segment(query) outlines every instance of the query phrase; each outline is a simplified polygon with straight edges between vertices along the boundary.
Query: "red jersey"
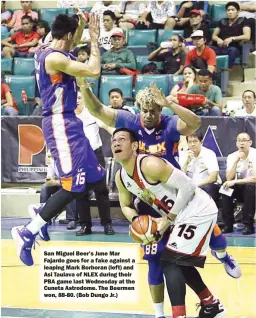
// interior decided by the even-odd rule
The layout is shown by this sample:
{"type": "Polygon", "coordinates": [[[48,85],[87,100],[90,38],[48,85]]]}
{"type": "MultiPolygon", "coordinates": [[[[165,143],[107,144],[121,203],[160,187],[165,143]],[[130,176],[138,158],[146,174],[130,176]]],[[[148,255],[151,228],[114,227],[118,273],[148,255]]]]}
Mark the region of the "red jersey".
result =
{"type": "Polygon", "coordinates": [[[11,93],[11,95],[13,103],[13,106],[18,112],[19,110],[17,103],[15,101],[10,89],[8,85],[4,83],[1,83],[1,103],[4,104],[6,103],[6,93],[9,92],[11,93]]]}

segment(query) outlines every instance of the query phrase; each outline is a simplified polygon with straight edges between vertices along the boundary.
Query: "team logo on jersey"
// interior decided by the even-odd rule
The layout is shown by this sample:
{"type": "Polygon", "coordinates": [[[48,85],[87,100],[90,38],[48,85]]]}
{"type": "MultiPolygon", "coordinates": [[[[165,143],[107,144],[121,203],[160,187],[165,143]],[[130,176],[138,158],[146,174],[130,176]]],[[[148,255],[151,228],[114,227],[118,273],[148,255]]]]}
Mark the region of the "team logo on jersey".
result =
{"type": "Polygon", "coordinates": [[[143,201],[147,203],[151,206],[152,206],[154,201],[156,197],[150,190],[146,189],[144,189],[144,190],[140,192],[139,196],[143,201]]]}
{"type": "Polygon", "coordinates": [[[128,183],[127,181],[126,186],[128,188],[132,186],[129,182],[128,183]]]}
{"type": "Polygon", "coordinates": [[[139,129],[138,134],[141,135],[143,137],[141,129],[140,131],[139,129]]]}
{"type": "Polygon", "coordinates": [[[169,245],[170,248],[174,248],[177,249],[177,243],[174,242],[169,245]]]}
{"type": "Polygon", "coordinates": [[[155,134],[158,135],[162,133],[162,130],[158,130],[160,131],[156,131],[155,134]]]}

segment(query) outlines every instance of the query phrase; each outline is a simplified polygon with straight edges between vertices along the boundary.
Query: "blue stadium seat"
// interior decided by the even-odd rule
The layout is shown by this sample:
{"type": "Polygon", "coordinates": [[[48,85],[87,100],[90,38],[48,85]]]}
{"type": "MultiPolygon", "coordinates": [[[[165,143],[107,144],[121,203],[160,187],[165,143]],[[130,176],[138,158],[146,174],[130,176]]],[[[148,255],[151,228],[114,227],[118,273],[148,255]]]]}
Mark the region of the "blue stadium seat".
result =
{"type": "Polygon", "coordinates": [[[144,74],[142,75],[137,75],[136,80],[135,90],[135,94],[137,94],[138,91],[146,87],[150,87],[150,83],[154,83],[158,86],[157,87],[162,89],[165,95],[169,94],[168,89],[168,75],[148,75],[144,74]]]}
{"type": "Polygon", "coordinates": [[[94,95],[98,97],[99,95],[99,78],[87,78],[85,79],[89,82],[94,82],[96,83],[92,86],[92,90],[94,94],[94,95]]]}
{"type": "MultiPolygon", "coordinates": [[[[148,60],[148,55],[137,55],[136,58],[136,69],[141,70],[142,70],[143,66],[151,62],[151,61],[148,60]]],[[[156,65],[157,63],[158,69],[163,69],[163,62],[157,62],[153,61],[156,65]]]]}
{"type": "Polygon", "coordinates": [[[13,61],[13,59],[11,58],[2,58],[1,61],[1,71],[5,73],[12,73],[13,61]]]}
{"type": "Polygon", "coordinates": [[[30,105],[24,105],[21,98],[21,94],[22,88],[24,88],[26,92],[28,98],[34,98],[35,96],[35,77],[33,76],[10,75],[6,75],[4,79],[5,83],[9,86],[18,105],[20,110],[19,114],[22,115],[26,115],[30,113],[30,109],[29,111],[26,107],[30,105]]]}
{"type": "Polygon", "coordinates": [[[212,20],[213,22],[217,22],[224,18],[227,18],[226,10],[225,8],[225,4],[212,4],[211,9],[211,14],[212,20]]]}
{"type": "Polygon", "coordinates": [[[103,104],[108,105],[109,103],[109,97],[108,93],[111,89],[116,88],[118,88],[122,90],[124,98],[125,97],[132,97],[132,85],[133,77],[129,75],[103,75],[101,76],[100,85],[100,91],[99,96],[100,100],[103,104]]]}
{"type": "Polygon", "coordinates": [[[150,42],[156,42],[156,30],[129,30],[128,33],[128,46],[148,46],[146,45],[150,42]]]}
{"type": "Polygon", "coordinates": [[[217,55],[216,58],[217,66],[216,79],[216,83],[220,86],[222,93],[223,97],[227,95],[229,76],[229,71],[226,69],[228,68],[229,56],[227,55],[217,55]]]}
{"type": "MultiPolygon", "coordinates": [[[[68,8],[67,10],[67,14],[72,16],[73,15],[76,13],[74,12],[73,8],[68,8]]],[[[82,8],[80,9],[84,12],[88,12],[89,13],[91,11],[92,7],[88,7],[86,8],[82,8]]]]}
{"type": "Polygon", "coordinates": [[[159,31],[158,29],[157,42],[157,46],[160,46],[161,42],[169,40],[172,35],[178,34],[182,36],[184,35],[184,31],[182,30],[166,30],[160,29],[159,31]]]}
{"type": "Polygon", "coordinates": [[[10,33],[8,32],[4,33],[2,33],[1,36],[1,40],[4,40],[10,36],[10,33]]]}
{"type": "Polygon", "coordinates": [[[34,59],[32,58],[14,58],[14,62],[13,73],[15,75],[33,75],[34,73],[34,59]]]}
{"type": "Polygon", "coordinates": [[[127,46],[128,49],[132,51],[135,56],[140,55],[149,55],[151,52],[147,46],[127,46]]]}
{"type": "Polygon", "coordinates": [[[67,10],[63,8],[42,8],[39,10],[39,14],[40,20],[44,20],[44,21],[48,22],[48,23],[50,27],[52,22],[58,14],[66,14],[67,12],[67,10]]]}

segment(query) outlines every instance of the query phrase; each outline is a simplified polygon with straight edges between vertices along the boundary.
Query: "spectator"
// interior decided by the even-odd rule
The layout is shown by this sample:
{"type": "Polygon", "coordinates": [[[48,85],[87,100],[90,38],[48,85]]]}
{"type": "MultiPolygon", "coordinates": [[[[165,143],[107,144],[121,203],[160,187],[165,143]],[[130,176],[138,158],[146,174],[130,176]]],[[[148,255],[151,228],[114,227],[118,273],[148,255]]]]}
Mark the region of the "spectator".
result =
{"type": "Polygon", "coordinates": [[[245,235],[253,234],[255,232],[253,226],[254,222],[255,206],[256,175],[256,148],[251,147],[252,143],[250,136],[246,133],[243,132],[239,134],[238,133],[236,145],[238,150],[228,155],[227,160],[226,181],[223,185],[224,189],[231,188],[235,190],[231,196],[225,195],[222,196],[223,210],[223,217],[225,225],[223,233],[228,233],[233,232],[234,216],[234,207],[233,202],[234,198],[244,202],[243,209],[243,222],[244,226],[243,233],[245,235]]]}
{"type": "Polygon", "coordinates": [[[197,10],[200,11],[201,15],[203,16],[207,14],[208,6],[208,1],[183,1],[180,5],[177,15],[178,18],[185,18],[190,17],[190,15],[193,10],[197,10]]]}
{"type": "Polygon", "coordinates": [[[255,92],[250,90],[245,90],[242,96],[243,106],[243,108],[235,112],[235,116],[256,116],[256,109],[255,104],[256,100],[256,96],[255,92]]]}
{"type": "MultiPolygon", "coordinates": [[[[61,183],[59,177],[58,170],[55,163],[53,158],[50,152],[50,150],[48,150],[46,154],[47,175],[46,178],[45,183],[42,185],[40,195],[40,203],[44,203],[54,194],[59,190],[62,188],[61,183]]],[[[74,200],[66,206],[66,218],[69,222],[66,229],[71,230],[76,228],[76,209],[75,200],[74,200]]]]}
{"type": "Polygon", "coordinates": [[[116,12],[118,12],[118,5],[114,5],[113,2],[114,1],[97,1],[94,5],[92,9],[91,8],[91,13],[95,13],[96,15],[100,17],[100,28],[102,32],[104,29],[103,15],[104,11],[109,10],[115,13],[116,12]]]}
{"type": "Polygon", "coordinates": [[[10,22],[12,15],[10,11],[6,10],[5,6],[6,2],[7,1],[1,1],[1,34],[9,32],[8,31],[8,29],[6,25],[10,22]]]}
{"type": "Polygon", "coordinates": [[[21,20],[22,22],[22,31],[14,33],[11,37],[9,37],[4,40],[2,40],[2,45],[4,46],[3,51],[4,57],[6,58],[19,57],[24,57],[33,56],[34,53],[29,53],[29,48],[37,46],[40,37],[38,33],[32,31],[33,27],[32,20],[33,19],[29,16],[24,15],[21,20]],[[12,40],[16,44],[11,44],[12,40]]]}
{"type": "Polygon", "coordinates": [[[78,52],[78,54],[77,61],[87,64],[90,56],[90,48],[88,45],[86,46],[79,47],[78,52]]]}
{"type": "Polygon", "coordinates": [[[186,54],[183,49],[183,38],[179,35],[172,35],[170,42],[162,42],[159,48],[154,51],[149,55],[148,60],[151,61],[162,61],[164,62],[163,67],[163,73],[166,74],[172,74],[176,75],[181,74],[185,63],[186,55],[186,54]],[[166,46],[170,46],[167,49],[166,46]]]}
{"type": "Polygon", "coordinates": [[[22,18],[24,15],[29,16],[31,17],[32,21],[34,20],[38,20],[38,13],[34,11],[32,11],[32,1],[20,1],[22,9],[23,10],[18,10],[14,11],[11,21],[7,24],[8,29],[9,28],[11,28],[11,33],[13,33],[21,30],[22,28],[22,18]]]}
{"type": "Polygon", "coordinates": [[[133,54],[129,49],[125,48],[124,49],[125,38],[124,40],[124,35],[121,31],[117,33],[113,33],[111,37],[111,42],[113,47],[108,51],[104,52],[102,56],[101,55],[102,74],[119,74],[120,72],[120,68],[126,68],[132,70],[136,69],[136,63],[135,58],[133,54]]]}
{"type": "Polygon", "coordinates": [[[138,20],[137,25],[136,23],[136,28],[141,29],[148,29],[146,28],[155,29],[172,29],[173,27],[173,23],[171,17],[176,15],[176,10],[175,3],[173,0],[169,1],[156,1],[150,0],[149,3],[144,12],[138,20]]]}
{"type": "Polygon", "coordinates": [[[133,113],[135,113],[133,109],[129,107],[124,105],[124,101],[123,94],[122,90],[118,88],[114,88],[109,91],[109,100],[111,108],[117,109],[121,109],[129,111],[133,113]]]}
{"type": "Polygon", "coordinates": [[[225,7],[227,14],[227,18],[222,19],[219,23],[218,27],[214,31],[212,36],[213,44],[212,48],[216,53],[217,55],[226,54],[229,56],[229,70],[233,67],[236,58],[240,56],[241,52],[241,47],[239,44],[240,41],[250,41],[251,31],[250,26],[246,18],[242,17],[239,17],[240,5],[236,2],[228,2],[225,7]]]}
{"type": "Polygon", "coordinates": [[[48,43],[47,41],[46,43],[46,38],[50,30],[48,23],[46,21],[40,20],[42,21],[37,21],[36,26],[36,32],[39,34],[40,38],[36,47],[33,47],[29,49],[29,53],[35,53],[41,45],[48,43]]]}
{"type": "MultiPolygon", "coordinates": [[[[6,116],[18,116],[19,109],[17,104],[15,101],[9,86],[1,81],[1,104],[2,114],[6,116]]],[[[2,76],[2,81],[3,79],[3,74],[2,76]]]]}
{"type": "Polygon", "coordinates": [[[221,184],[221,180],[219,174],[219,168],[217,158],[215,152],[207,148],[202,145],[203,136],[200,131],[193,134],[186,137],[188,145],[189,151],[183,151],[179,152],[180,158],[179,162],[182,169],[195,183],[195,184],[206,192],[216,201],[218,197],[218,193],[219,189],[218,183],[221,184]]]}
{"type": "Polygon", "coordinates": [[[198,84],[190,87],[187,92],[189,94],[198,94],[206,96],[206,99],[202,110],[197,111],[198,116],[199,115],[206,116],[220,116],[221,114],[222,109],[223,105],[222,94],[220,88],[217,86],[212,84],[212,74],[210,71],[206,70],[200,70],[198,74],[198,84]]]}
{"type": "Polygon", "coordinates": [[[238,1],[238,2],[240,6],[240,10],[239,17],[245,17],[247,20],[250,26],[251,30],[251,38],[250,40],[254,42],[255,45],[255,32],[256,24],[255,26],[256,16],[256,5],[254,0],[251,1],[238,1]]]}
{"type": "Polygon", "coordinates": [[[213,49],[205,45],[206,41],[204,34],[202,30],[198,30],[191,34],[192,41],[195,46],[195,48],[188,52],[185,63],[185,66],[190,65],[191,65],[196,68],[197,71],[201,69],[208,69],[213,74],[216,70],[216,54],[213,49]]]}
{"type": "MultiPolygon", "coordinates": [[[[96,119],[89,112],[85,107],[81,92],[78,92],[76,115],[83,123],[83,127],[85,135],[88,139],[93,150],[101,166],[105,168],[105,161],[104,156],[102,150],[102,143],[99,132],[99,128],[96,122],[96,119]]],[[[101,181],[94,183],[92,189],[95,193],[96,200],[101,221],[101,225],[104,226],[104,233],[107,235],[111,235],[115,234],[115,233],[112,227],[112,221],[110,215],[110,203],[108,195],[108,191],[105,179],[101,180],[101,181]]],[[[92,225],[90,210],[89,195],[91,190],[89,184],[88,186],[89,188],[85,196],[76,200],[77,210],[80,220],[81,229],[75,234],[78,236],[87,235],[92,233],[91,229],[92,225]]]]}
{"type": "Polygon", "coordinates": [[[170,93],[170,95],[176,97],[177,95],[177,93],[187,93],[188,89],[192,86],[196,84],[197,84],[197,74],[196,70],[193,67],[187,66],[183,69],[183,82],[178,82],[172,89],[170,93]]]}
{"type": "Polygon", "coordinates": [[[183,24],[184,34],[186,45],[193,45],[193,41],[191,37],[191,34],[198,30],[202,30],[203,31],[203,35],[206,40],[206,44],[207,43],[211,40],[210,35],[210,29],[209,24],[204,22],[202,15],[200,10],[193,10],[189,12],[189,17],[188,21],[183,24]]]}
{"type": "Polygon", "coordinates": [[[122,29],[124,29],[129,30],[134,28],[135,27],[139,17],[142,15],[146,8],[146,6],[143,2],[139,1],[128,1],[124,0],[126,1],[121,1],[119,7],[118,11],[120,12],[116,14],[116,15],[118,19],[118,26],[122,29]]]}

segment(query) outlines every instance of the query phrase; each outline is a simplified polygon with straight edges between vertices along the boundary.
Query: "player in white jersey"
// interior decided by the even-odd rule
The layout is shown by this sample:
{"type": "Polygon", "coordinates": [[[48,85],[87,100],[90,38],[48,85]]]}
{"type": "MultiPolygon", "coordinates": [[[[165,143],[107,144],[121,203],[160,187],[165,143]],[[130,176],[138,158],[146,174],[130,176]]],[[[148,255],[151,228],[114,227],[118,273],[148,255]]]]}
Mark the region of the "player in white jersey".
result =
{"type": "MultiPolygon", "coordinates": [[[[116,182],[119,192],[119,198],[122,211],[131,223],[138,215],[133,205],[132,194],[144,201],[156,210],[163,217],[154,219],[158,225],[158,230],[161,235],[171,227],[169,238],[161,258],[161,262],[165,277],[168,292],[172,306],[173,318],[186,317],[185,298],[187,283],[196,293],[201,301],[200,318],[219,318],[224,317],[224,308],[207,288],[195,266],[204,267],[208,247],[212,230],[217,220],[217,214],[218,210],[214,202],[209,195],[197,187],[189,177],[165,160],[154,156],[137,155],[139,145],[138,140],[133,131],[122,127],[114,132],[111,146],[115,160],[121,164],[122,168],[116,173],[116,182]]],[[[156,238],[152,238],[152,243],[156,238]]]]}

